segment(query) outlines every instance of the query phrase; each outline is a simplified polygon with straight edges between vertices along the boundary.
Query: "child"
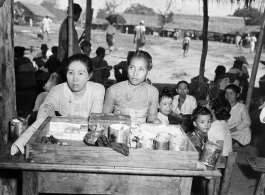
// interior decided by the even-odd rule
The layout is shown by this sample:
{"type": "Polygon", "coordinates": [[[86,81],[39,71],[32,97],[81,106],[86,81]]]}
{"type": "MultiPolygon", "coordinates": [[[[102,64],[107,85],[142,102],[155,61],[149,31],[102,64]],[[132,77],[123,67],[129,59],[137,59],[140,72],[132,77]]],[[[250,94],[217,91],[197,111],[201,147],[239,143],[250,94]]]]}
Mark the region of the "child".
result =
{"type": "Polygon", "coordinates": [[[173,115],[175,115],[178,119],[179,123],[181,124],[184,131],[187,132],[188,130],[188,126],[190,122],[190,118],[193,111],[197,106],[197,104],[196,99],[192,96],[188,95],[189,91],[189,84],[185,81],[184,80],[178,82],[176,90],[178,94],[179,95],[174,96],[173,101],[173,109],[172,107],[173,115]]]}
{"type": "MultiPolygon", "coordinates": [[[[190,140],[193,144],[198,152],[201,153],[204,147],[204,146],[208,139],[207,133],[211,127],[212,117],[211,111],[208,108],[199,106],[193,111],[192,116],[192,121],[194,126],[194,130],[193,132],[188,134],[188,136],[190,140]]],[[[201,183],[202,181],[202,189],[203,191],[206,187],[206,183],[207,185],[207,195],[213,195],[214,191],[215,179],[209,178],[202,178],[201,183]]]]}
{"type": "Polygon", "coordinates": [[[223,148],[222,155],[224,156],[228,156],[229,152],[232,152],[232,140],[230,132],[228,127],[227,120],[231,117],[230,113],[231,109],[230,103],[225,99],[220,97],[215,99],[212,103],[211,109],[213,117],[213,122],[209,131],[208,132],[208,139],[213,142],[223,141],[223,148]]]}
{"type": "Polygon", "coordinates": [[[168,114],[169,115],[171,113],[172,109],[172,104],[173,98],[170,93],[169,93],[167,88],[165,88],[161,94],[159,96],[159,100],[158,105],[159,111],[157,115],[157,117],[161,122],[163,124],[169,124],[168,114]],[[166,92],[167,89],[167,94],[166,92]]]}
{"type": "Polygon", "coordinates": [[[199,153],[202,152],[204,145],[208,139],[207,133],[211,126],[212,116],[211,111],[205,107],[199,106],[193,111],[192,116],[192,122],[194,126],[194,130],[190,133],[188,135],[189,138],[199,153]]]}

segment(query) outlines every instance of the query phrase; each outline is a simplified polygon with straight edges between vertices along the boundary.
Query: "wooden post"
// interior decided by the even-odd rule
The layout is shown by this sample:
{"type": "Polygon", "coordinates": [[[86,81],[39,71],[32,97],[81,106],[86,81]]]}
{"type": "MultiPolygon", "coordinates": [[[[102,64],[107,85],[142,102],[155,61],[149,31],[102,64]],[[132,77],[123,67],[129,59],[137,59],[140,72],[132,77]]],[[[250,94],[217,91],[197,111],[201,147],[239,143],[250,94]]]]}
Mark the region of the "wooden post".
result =
{"type": "Polygon", "coordinates": [[[208,47],[208,23],[209,19],[208,12],[208,0],[203,0],[203,33],[202,38],[203,36],[203,45],[201,58],[199,74],[199,90],[200,92],[203,91],[203,87],[204,88],[202,84],[204,83],[204,75],[206,59],[207,55],[208,47]]]}
{"type": "Polygon", "coordinates": [[[68,5],[69,3],[68,10],[68,57],[72,56],[73,54],[73,25],[74,27],[73,21],[74,23],[73,18],[73,0],[68,0],[68,5]]]}
{"type": "Polygon", "coordinates": [[[260,31],[259,36],[257,43],[257,47],[254,59],[254,61],[251,76],[249,85],[247,94],[246,103],[247,108],[249,109],[251,101],[253,90],[255,82],[257,72],[260,59],[262,48],[264,41],[265,29],[265,11],[263,14],[263,20],[262,22],[260,31]]]}
{"type": "Polygon", "coordinates": [[[9,124],[10,120],[16,117],[16,101],[15,82],[15,78],[14,61],[13,57],[14,55],[13,50],[14,46],[13,39],[13,0],[5,0],[0,8],[0,54],[1,52],[0,59],[0,113],[1,111],[0,118],[0,156],[3,155],[3,146],[7,144],[8,140],[9,130],[9,124]]]}
{"type": "Polygon", "coordinates": [[[89,41],[90,41],[91,37],[91,33],[92,21],[93,13],[92,4],[92,0],[87,0],[86,15],[86,19],[85,34],[85,39],[89,41]]]}

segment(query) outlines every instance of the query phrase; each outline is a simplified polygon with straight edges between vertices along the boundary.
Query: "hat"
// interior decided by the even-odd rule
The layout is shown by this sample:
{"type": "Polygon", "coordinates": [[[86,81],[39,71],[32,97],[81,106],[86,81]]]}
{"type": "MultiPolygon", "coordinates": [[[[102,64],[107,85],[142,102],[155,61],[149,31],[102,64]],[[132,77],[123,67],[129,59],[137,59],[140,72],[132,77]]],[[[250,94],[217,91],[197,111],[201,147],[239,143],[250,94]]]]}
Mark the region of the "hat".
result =
{"type": "Polygon", "coordinates": [[[24,54],[25,50],[25,47],[17,46],[15,48],[14,46],[14,51],[15,53],[24,54]]]}
{"type": "Polygon", "coordinates": [[[83,40],[80,45],[80,47],[81,49],[86,46],[88,45],[91,46],[91,43],[87,40],[83,40]]]}
{"type": "Polygon", "coordinates": [[[140,24],[144,24],[144,20],[140,20],[140,24]]]}
{"type": "Polygon", "coordinates": [[[81,13],[82,11],[82,9],[79,4],[73,3],[73,14],[81,13]]]}
{"type": "Polygon", "coordinates": [[[237,56],[239,57],[235,57],[233,58],[244,63],[248,65],[249,65],[249,64],[244,56],[237,56]]]}
{"type": "Polygon", "coordinates": [[[48,46],[46,44],[42,44],[41,46],[41,50],[48,49],[48,46]]]}

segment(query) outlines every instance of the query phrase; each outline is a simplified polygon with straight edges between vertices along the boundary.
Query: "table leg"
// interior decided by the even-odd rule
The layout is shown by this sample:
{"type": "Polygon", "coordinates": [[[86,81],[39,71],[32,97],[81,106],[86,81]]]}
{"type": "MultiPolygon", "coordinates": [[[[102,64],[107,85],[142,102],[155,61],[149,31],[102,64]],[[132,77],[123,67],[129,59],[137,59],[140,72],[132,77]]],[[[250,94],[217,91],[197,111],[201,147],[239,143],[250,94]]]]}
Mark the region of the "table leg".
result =
{"type": "Polygon", "coordinates": [[[255,195],[264,195],[265,185],[265,173],[262,173],[259,181],[258,187],[257,187],[255,195]]]}
{"type": "Polygon", "coordinates": [[[18,189],[18,181],[20,176],[20,172],[12,170],[4,170],[0,169],[0,194],[3,195],[17,195],[18,189]]]}
{"type": "Polygon", "coordinates": [[[33,171],[23,171],[22,186],[22,195],[38,195],[38,173],[33,171]]]}

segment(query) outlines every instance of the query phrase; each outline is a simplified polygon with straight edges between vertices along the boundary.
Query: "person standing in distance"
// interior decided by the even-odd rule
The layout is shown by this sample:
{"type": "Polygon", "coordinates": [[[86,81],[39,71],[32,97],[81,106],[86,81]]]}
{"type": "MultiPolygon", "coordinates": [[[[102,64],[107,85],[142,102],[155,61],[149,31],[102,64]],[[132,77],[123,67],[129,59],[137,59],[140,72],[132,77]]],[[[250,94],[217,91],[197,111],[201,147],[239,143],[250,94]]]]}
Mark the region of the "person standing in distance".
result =
{"type": "Polygon", "coordinates": [[[107,25],[106,34],[106,40],[109,47],[109,53],[111,53],[114,48],[114,35],[116,32],[116,30],[113,24],[114,23],[109,23],[108,27],[107,25]]]}
{"type": "Polygon", "coordinates": [[[134,32],[135,30],[134,37],[134,43],[136,43],[136,51],[141,50],[143,50],[144,52],[145,48],[144,47],[146,43],[145,34],[146,29],[144,25],[144,21],[142,20],[140,20],[140,24],[139,25],[135,27],[134,32]]]}
{"type": "Polygon", "coordinates": [[[43,32],[44,34],[47,33],[47,40],[49,41],[50,40],[49,36],[50,30],[50,23],[52,23],[52,20],[50,19],[48,15],[43,19],[42,23],[43,27],[43,32]]]}

